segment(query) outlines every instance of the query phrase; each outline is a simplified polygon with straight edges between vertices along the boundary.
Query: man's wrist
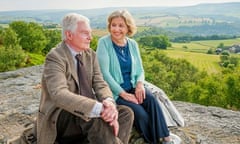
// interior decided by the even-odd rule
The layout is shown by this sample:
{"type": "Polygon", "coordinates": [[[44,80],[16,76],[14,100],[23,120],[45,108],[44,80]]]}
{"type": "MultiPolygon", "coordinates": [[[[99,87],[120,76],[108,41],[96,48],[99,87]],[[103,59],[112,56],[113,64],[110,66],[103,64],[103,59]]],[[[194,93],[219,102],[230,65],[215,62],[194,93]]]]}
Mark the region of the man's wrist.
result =
{"type": "Polygon", "coordinates": [[[101,114],[104,108],[103,104],[99,102],[96,102],[96,103],[93,108],[90,114],[90,116],[91,118],[96,117],[100,117],[101,114]]]}
{"type": "Polygon", "coordinates": [[[114,104],[115,106],[116,104],[116,103],[114,99],[110,97],[105,98],[107,99],[103,99],[111,102],[114,104]]]}

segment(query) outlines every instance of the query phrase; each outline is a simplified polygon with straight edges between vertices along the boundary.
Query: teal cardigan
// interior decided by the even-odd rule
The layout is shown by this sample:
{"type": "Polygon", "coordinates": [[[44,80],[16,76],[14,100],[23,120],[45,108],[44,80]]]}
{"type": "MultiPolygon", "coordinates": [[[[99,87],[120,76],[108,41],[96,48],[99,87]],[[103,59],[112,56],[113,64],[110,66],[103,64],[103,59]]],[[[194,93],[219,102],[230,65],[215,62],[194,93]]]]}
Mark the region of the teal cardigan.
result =
{"type": "MultiPolygon", "coordinates": [[[[121,72],[119,61],[115,51],[112,42],[111,37],[110,35],[106,35],[99,39],[97,48],[96,52],[100,67],[105,81],[107,82],[111,89],[113,93],[115,101],[118,98],[120,93],[124,91],[121,87],[120,84],[124,83],[123,82],[123,78],[121,72]]],[[[142,62],[138,46],[135,40],[131,39],[127,37],[127,39],[126,37],[128,43],[131,56],[132,63],[131,74],[131,82],[134,88],[135,88],[138,81],[144,82],[144,70],[142,64],[142,62]]]]}

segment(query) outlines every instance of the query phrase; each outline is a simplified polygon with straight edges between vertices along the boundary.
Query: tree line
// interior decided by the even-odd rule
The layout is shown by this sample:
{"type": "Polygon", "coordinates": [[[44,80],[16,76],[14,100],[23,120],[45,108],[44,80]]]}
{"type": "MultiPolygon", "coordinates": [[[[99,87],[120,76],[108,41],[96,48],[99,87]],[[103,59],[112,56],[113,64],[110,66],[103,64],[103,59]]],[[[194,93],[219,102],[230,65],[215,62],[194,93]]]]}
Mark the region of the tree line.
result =
{"type": "Polygon", "coordinates": [[[184,36],[180,36],[172,39],[172,42],[187,43],[193,41],[209,40],[221,40],[230,39],[234,39],[238,37],[234,35],[235,36],[227,35],[218,35],[202,36],[198,36],[186,35],[184,36]]]}
{"type": "Polygon", "coordinates": [[[183,59],[172,59],[166,56],[163,51],[158,49],[150,50],[142,50],[142,54],[144,67],[146,75],[146,80],[156,85],[164,90],[169,97],[173,100],[184,101],[209,106],[214,106],[226,108],[236,110],[240,110],[240,67],[222,67],[222,69],[219,73],[210,75],[204,71],[200,71],[192,65],[187,61],[183,59]]]}
{"type": "MultiPolygon", "coordinates": [[[[154,84],[163,89],[172,100],[185,101],[210,106],[215,106],[237,110],[240,110],[240,70],[239,66],[225,65],[227,66],[222,67],[222,71],[217,74],[209,75],[205,71],[200,71],[186,60],[182,59],[177,60],[170,58],[159,49],[164,49],[171,44],[167,36],[163,35],[157,36],[152,36],[146,36],[138,39],[143,61],[146,76],[146,80],[154,84]],[[151,47],[155,47],[157,48],[146,49],[146,46],[151,47]]],[[[61,41],[61,32],[57,29],[44,29],[41,25],[31,22],[17,21],[10,23],[8,28],[0,29],[0,72],[12,70],[19,68],[33,65],[32,60],[36,57],[29,57],[34,53],[44,57],[51,48],[61,41]]],[[[98,37],[94,35],[90,46],[96,51],[98,37]]],[[[229,59],[228,55],[223,55],[221,59],[223,63],[226,63],[229,59]]]]}
{"type": "Polygon", "coordinates": [[[0,65],[0,72],[12,70],[19,68],[33,65],[32,60],[31,56],[30,58],[30,53],[33,53],[45,56],[44,55],[61,40],[61,33],[59,30],[55,29],[45,29],[39,24],[33,22],[15,21],[11,23],[10,22],[9,27],[0,29],[0,60],[1,58],[0,65]]]}
{"type": "MultiPolygon", "coordinates": [[[[142,31],[137,33],[134,37],[137,39],[141,38],[142,37],[154,36],[161,35],[168,37],[169,41],[173,42],[177,42],[184,43],[193,41],[210,40],[222,40],[231,39],[239,37],[239,35],[229,34],[215,34],[209,35],[208,33],[204,34],[200,35],[202,34],[196,32],[192,32],[192,34],[182,32],[180,33],[176,31],[170,29],[170,30],[165,29],[157,27],[149,27],[151,28],[146,28],[142,31]]],[[[200,30],[200,28],[198,27],[192,27],[193,31],[200,30]]],[[[186,29],[191,29],[188,27],[186,27],[186,29]]],[[[224,28],[223,26],[222,29],[224,28]]],[[[203,29],[202,30],[203,32],[203,29]]]]}

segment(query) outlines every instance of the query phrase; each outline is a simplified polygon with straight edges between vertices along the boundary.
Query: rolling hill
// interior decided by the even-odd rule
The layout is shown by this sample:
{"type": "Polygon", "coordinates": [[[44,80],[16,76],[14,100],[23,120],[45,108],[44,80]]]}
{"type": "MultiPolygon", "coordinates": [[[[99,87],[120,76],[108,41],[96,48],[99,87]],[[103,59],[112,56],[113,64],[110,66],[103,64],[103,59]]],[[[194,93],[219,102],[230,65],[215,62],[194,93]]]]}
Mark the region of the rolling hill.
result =
{"type": "Polygon", "coordinates": [[[80,13],[90,18],[93,28],[106,28],[106,18],[110,12],[116,9],[127,9],[131,12],[135,19],[138,26],[156,27],[160,27],[170,31],[189,34],[194,35],[211,35],[215,34],[228,35],[240,35],[240,13],[239,9],[240,5],[240,2],[236,2],[234,3],[205,4],[194,5],[196,6],[178,7],[125,7],[103,8],[98,9],[78,10],[63,10],[65,9],[57,10],[42,10],[20,11],[4,11],[0,12],[0,24],[7,24],[13,21],[20,20],[28,21],[32,21],[45,24],[46,23],[55,23],[59,24],[63,16],[67,13],[71,12],[75,12],[80,13]]]}

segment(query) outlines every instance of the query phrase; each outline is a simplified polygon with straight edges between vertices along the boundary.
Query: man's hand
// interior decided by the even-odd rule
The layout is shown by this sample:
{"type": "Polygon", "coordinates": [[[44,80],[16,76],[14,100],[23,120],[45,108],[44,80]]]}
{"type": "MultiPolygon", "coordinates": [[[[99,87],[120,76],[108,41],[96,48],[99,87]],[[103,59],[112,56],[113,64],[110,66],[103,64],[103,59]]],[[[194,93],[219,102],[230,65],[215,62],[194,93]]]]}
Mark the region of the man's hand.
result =
{"type": "Polygon", "coordinates": [[[114,131],[114,135],[117,136],[118,134],[119,129],[118,116],[118,112],[116,107],[115,104],[114,105],[111,101],[107,100],[103,100],[102,105],[103,103],[103,109],[101,113],[101,117],[104,121],[109,123],[110,125],[111,126],[112,126],[114,131]]]}
{"type": "Polygon", "coordinates": [[[113,132],[115,136],[118,136],[119,129],[119,125],[118,120],[115,120],[111,122],[110,125],[111,126],[113,127],[113,132]]]}

